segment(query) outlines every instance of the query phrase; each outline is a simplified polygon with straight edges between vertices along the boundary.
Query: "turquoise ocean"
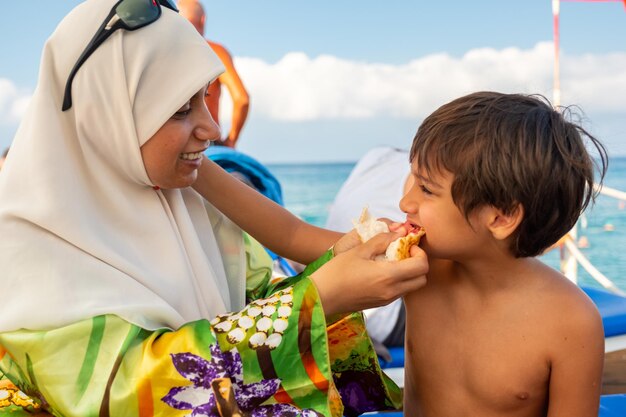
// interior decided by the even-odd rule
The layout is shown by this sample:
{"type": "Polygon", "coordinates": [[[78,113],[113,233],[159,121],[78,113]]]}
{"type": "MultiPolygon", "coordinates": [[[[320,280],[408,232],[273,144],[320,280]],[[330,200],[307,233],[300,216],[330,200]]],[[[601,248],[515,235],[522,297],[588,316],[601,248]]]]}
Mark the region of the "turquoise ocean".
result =
{"type": "MultiPolygon", "coordinates": [[[[281,182],[285,207],[309,223],[319,226],[324,226],[329,208],[341,186],[348,176],[355,164],[354,162],[341,163],[309,164],[268,164],[267,167],[281,182]]],[[[590,246],[581,250],[594,266],[626,292],[626,213],[625,202],[621,203],[613,198],[599,195],[594,206],[585,212],[586,227],[579,227],[579,236],[586,236],[590,246]]],[[[611,158],[607,175],[605,179],[605,185],[626,192],[626,157],[611,158]]],[[[549,265],[558,269],[560,261],[559,250],[554,250],[542,256],[542,260],[549,265]]],[[[578,280],[581,285],[600,287],[580,265],[578,271],[578,280]]]]}

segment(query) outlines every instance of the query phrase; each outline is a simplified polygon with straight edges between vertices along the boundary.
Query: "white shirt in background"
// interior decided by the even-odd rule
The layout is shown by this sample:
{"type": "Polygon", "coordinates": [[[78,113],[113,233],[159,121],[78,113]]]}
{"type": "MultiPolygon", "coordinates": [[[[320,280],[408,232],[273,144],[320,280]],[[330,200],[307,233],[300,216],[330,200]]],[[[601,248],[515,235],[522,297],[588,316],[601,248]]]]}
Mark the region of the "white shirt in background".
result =
{"type": "MultiPolygon", "coordinates": [[[[405,215],[399,208],[399,202],[403,195],[403,188],[410,171],[410,166],[408,152],[389,147],[378,147],[372,149],[360,159],[341,188],[329,210],[326,228],[342,232],[347,232],[353,228],[353,221],[358,219],[363,208],[367,206],[371,215],[376,218],[385,217],[394,221],[405,222],[405,215]]],[[[387,338],[397,320],[402,301],[398,299],[387,306],[366,310],[367,328],[371,337],[381,342],[387,338]]]]}

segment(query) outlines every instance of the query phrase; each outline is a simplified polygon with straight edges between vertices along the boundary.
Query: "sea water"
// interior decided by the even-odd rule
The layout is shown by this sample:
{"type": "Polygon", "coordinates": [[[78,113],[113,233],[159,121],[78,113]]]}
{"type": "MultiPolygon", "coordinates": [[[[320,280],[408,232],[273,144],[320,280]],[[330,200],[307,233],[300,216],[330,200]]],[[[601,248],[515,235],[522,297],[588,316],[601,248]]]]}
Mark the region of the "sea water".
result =
{"type": "MultiPolygon", "coordinates": [[[[356,163],[349,163],[281,165],[275,164],[266,166],[277,178],[282,185],[285,207],[306,221],[318,226],[324,226],[328,214],[328,210],[342,184],[347,178],[356,163]]],[[[583,236],[589,241],[589,247],[580,249],[595,267],[622,289],[626,291],[626,213],[625,202],[601,195],[597,199],[595,204],[586,211],[578,229],[579,238],[583,236]]],[[[611,158],[605,182],[606,186],[626,192],[626,158],[611,158]]],[[[558,269],[560,264],[559,250],[552,250],[540,258],[547,264],[558,269]]],[[[587,272],[579,266],[578,271],[579,284],[600,287],[587,272]]]]}

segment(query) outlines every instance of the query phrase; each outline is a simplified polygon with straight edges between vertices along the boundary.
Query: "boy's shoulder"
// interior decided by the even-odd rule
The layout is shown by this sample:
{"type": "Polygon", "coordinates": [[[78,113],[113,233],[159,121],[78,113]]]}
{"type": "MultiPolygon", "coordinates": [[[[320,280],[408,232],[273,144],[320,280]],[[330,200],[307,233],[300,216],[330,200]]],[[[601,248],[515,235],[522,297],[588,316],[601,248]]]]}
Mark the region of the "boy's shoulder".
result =
{"type": "MultiPolygon", "coordinates": [[[[504,291],[499,290],[494,293],[503,302],[497,304],[505,306],[516,306],[520,312],[525,310],[531,312],[534,317],[545,317],[545,326],[570,326],[577,327],[585,324],[594,327],[602,324],[600,315],[595,305],[587,295],[576,285],[559,272],[536,259],[526,258],[519,261],[518,268],[505,269],[507,274],[497,279],[509,280],[511,285],[504,291]]],[[[451,262],[444,260],[430,260],[430,274],[433,281],[437,281],[435,285],[427,285],[425,289],[435,293],[445,294],[449,290],[445,287],[455,286],[454,282],[459,280],[452,271],[451,262]]],[[[504,284],[501,288],[508,287],[504,284]]],[[[425,296],[428,291],[423,291],[425,296]]]]}
{"type": "Polygon", "coordinates": [[[532,271],[528,275],[529,284],[511,296],[520,297],[521,302],[526,304],[532,312],[528,312],[532,325],[537,327],[537,334],[542,335],[540,344],[547,349],[546,353],[554,360],[570,354],[575,351],[581,346],[588,346],[604,343],[604,333],[601,315],[592,300],[586,295],[582,289],[558,271],[535,259],[532,263],[532,271]]]}
{"type": "Polygon", "coordinates": [[[543,268],[548,271],[541,272],[540,278],[541,278],[538,288],[535,292],[552,312],[555,318],[554,324],[562,327],[566,330],[575,331],[592,330],[603,327],[600,314],[597,308],[591,299],[586,295],[582,289],[563,275],[549,267],[544,265],[543,268]]]}
{"type": "Polygon", "coordinates": [[[560,272],[536,259],[533,259],[533,270],[536,271],[532,274],[535,282],[533,290],[539,292],[551,301],[557,304],[566,304],[573,308],[577,307],[583,309],[590,308],[595,309],[594,304],[579,286],[573,282],[560,272]]]}

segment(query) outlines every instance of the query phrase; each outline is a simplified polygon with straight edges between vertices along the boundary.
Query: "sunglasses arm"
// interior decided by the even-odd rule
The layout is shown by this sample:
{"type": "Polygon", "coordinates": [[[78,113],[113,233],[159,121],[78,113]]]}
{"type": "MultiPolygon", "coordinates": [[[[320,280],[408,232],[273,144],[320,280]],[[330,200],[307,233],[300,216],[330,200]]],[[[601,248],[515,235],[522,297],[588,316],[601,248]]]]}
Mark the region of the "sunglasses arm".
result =
{"type": "Polygon", "coordinates": [[[76,62],[69,75],[65,86],[64,95],[62,106],[62,111],[68,110],[72,105],[71,91],[73,80],[79,69],[84,63],[103,42],[117,29],[116,25],[122,25],[122,22],[113,10],[111,14],[100,27],[80,56],[76,62]]]}

